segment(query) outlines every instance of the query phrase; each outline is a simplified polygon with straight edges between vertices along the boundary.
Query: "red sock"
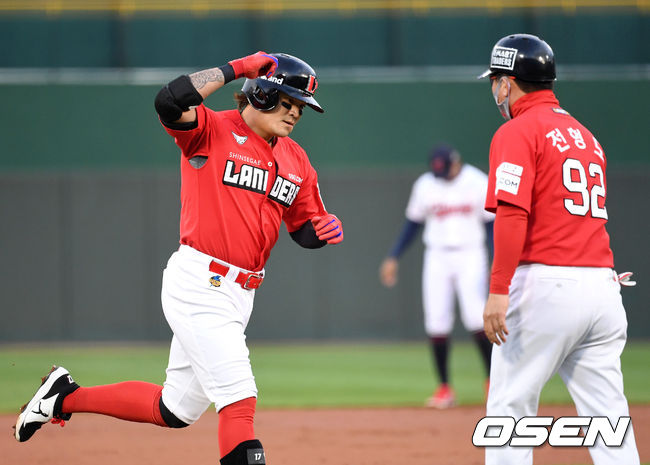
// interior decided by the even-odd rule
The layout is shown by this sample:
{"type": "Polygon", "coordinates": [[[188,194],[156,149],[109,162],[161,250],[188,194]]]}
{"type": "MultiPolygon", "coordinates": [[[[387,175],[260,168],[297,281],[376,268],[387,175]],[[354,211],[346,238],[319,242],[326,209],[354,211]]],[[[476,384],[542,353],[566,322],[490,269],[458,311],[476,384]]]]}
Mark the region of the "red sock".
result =
{"type": "Polygon", "coordinates": [[[130,421],[156,424],[160,426],[167,426],[160,413],[159,402],[163,386],[139,381],[129,381],[114,384],[91,387],[81,387],[65,397],[61,409],[63,413],[73,413],[82,412],[103,414],[130,421]]]}
{"type": "Polygon", "coordinates": [[[253,422],[256,404],[256,397],[250,397],[229,405],[219,411],[219,416],[218,439],[221,458],[222,458],[234,449],[241,442],[254,439],[254,433],[253,422]]]}

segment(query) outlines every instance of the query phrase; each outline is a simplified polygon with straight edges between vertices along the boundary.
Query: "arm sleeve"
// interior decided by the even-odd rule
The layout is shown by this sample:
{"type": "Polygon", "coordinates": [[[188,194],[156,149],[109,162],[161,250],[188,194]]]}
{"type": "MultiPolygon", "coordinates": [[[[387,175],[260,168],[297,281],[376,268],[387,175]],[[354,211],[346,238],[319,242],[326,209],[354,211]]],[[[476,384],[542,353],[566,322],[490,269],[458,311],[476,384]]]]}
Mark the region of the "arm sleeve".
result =
{"type": "Polygon", "coordinates": [[[522,208],[503,202],[498,202],[494,227],[494,257],[490,285],[490,293],[499,294],[508,294],[510,284],[523,249],[526,236],[528,220],[528,213],[522,208]]]}
{"type": "Polygon", "coordinates": [[[310,249],[315,249],[320,248],[326,245],[328,243],[325,241],[319,240],[316,234],[311,220],[307,220],[300,228],[295,231],[289,233],[292,239],[302,247],[310,249]]]}
{"type": "Polygon", "coordinates": [[[423,224],[407,219],[404,224],[401,232],[399,236],[393,246],[389,254],[390,257],[399,258],[401,255],[412,242],[416,236],[422,225],[423,224]]]}

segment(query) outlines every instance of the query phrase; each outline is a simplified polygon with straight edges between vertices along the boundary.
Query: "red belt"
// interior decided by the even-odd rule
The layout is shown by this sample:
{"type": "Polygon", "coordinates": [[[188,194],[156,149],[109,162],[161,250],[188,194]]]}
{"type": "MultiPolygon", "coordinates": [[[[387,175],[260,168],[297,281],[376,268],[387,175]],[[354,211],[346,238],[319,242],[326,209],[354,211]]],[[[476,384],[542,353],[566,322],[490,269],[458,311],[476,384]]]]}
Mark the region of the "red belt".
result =
{"type": "MultiPolygon", "coordinates": [[[[252,272],[247,273],[240,270],[235,279],[235,282],[241,285],[241,287],[247,290],[258,289],[264,279],[262,275],[252,272]]],[[[230,269],[229,267],[214,261],[210,261],[209,270],[225,277],[230,269]]]]}

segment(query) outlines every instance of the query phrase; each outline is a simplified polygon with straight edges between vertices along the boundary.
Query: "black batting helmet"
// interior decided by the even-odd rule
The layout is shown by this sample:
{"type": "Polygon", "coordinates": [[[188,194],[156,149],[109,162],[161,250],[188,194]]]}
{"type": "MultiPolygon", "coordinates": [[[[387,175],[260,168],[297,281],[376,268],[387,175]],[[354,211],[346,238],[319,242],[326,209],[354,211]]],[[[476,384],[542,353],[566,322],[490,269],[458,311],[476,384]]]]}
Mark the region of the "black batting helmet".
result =
{"type": "Polygon", "coordinates": [[[255,79],[246,79],[242,89],[249,102],[254,108],[264,111],[272,110],[278,105],[280,91],[291,97],[304,102],[316,111],[323,113],[324,111],[313,96],[318,86],[317,76],[313,68],[303,61],[291,55],[280,53],[270,54],[277,59],[277,67],[271,77],[261,76],[255,79]]]}
{"type": "Polygon", "coordinates": [[[489,69],[479,76],[479,79],[490,76],[501,74],[512,76],[523,81],[534,82],[547,82],[552,81],[556,78],[554,53],[549,45],[537,36],[526,34],[513,34],[500,39],[494,46],[492,51],[489,69]]]}

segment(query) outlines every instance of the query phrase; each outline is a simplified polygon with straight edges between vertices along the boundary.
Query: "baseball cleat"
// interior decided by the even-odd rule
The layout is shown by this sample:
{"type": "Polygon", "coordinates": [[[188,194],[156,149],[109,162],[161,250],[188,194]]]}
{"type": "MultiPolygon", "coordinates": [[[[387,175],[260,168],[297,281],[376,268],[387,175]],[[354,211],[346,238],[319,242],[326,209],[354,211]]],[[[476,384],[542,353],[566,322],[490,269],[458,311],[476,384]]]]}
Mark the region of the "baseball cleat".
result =
{"type": "Polygon", "coordinates": [[[448,384],[441,384],[434,394],[426,401],[426,406],[429,407],[441,409],[444,409],[452,407],[456,404],[455,395],[453,391],[448,384]]]}
{"type": "Polygon", "coordinates": [[[65,421],[70,419],[71,414],[65,414],[60,412],[61,407],[64,397],[74,391],[79,387],[74,381],[67,370],[62,367],[53,366],[51,370],[42,380],[42,384],[28,403],[21,408],[21,413],[18,418],[15,427],[15,438],[20,442],[27,441],[44,424],[51,421],[58,424],[64,425],[65,421]]]}

